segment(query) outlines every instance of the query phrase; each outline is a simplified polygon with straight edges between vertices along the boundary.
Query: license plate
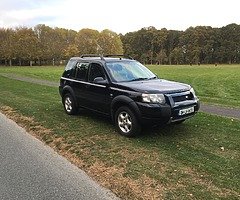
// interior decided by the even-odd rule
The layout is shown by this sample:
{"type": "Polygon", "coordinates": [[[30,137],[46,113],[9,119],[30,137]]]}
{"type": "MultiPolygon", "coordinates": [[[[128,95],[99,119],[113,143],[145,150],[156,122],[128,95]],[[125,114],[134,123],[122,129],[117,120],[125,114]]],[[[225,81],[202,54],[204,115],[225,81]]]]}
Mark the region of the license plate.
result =
{"type": "Polygon", "coordinates": [[[194,112],[194,107],[192,107],[188,108],[179,110],[179,114],[180,116],[192,113],[194,112]]]}

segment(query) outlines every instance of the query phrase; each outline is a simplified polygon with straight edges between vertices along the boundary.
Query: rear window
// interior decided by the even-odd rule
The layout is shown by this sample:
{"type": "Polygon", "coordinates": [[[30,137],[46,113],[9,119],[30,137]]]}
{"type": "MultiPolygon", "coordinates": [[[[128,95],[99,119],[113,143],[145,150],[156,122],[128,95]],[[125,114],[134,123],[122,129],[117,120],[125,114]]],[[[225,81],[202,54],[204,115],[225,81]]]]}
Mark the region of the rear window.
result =
{"type": "Polygon", "coordinates": [[[72,59],[70,59],[67,64],[65,68],[66,72],[68,70],[70,70],[75,66],[77,61],[72,59]]]}

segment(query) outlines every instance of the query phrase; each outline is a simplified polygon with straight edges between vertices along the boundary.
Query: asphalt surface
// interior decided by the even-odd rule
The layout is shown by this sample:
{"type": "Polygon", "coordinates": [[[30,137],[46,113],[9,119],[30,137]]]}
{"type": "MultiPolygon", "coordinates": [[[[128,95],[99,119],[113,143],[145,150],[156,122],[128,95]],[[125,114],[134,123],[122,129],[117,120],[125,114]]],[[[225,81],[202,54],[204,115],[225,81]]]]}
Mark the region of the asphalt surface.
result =
{"type": "Polygon", "coordinates": [[[101,187],[84,173],[84,172],[59,155],[50,148],[26,132],[14,122],[8,119],[2,114],[0,112],[0,200],[16,199],[21,200],[36,200],[41,199],[52,200],[50,199],[58,200],[62,199],[67,200],[69,199],[90,200],[98,199],[103,200],[107,200],[118,199],[115,195],[108,190],[101,187]]]}
{"type": "Polygon", "coordinates": [[[217,115],[226,117],[240,119],[240,109],[234,108],[228,108],[220,106],[215,105],[211,105],[201,104],[200,109],[201,112],[203,112],[217,115]]]}
{"type": "Polygon", "coordinates": [[[42,85],[53,87],[57,87],[59,86],[59,82],[55,82],[46,80],[38,79],[25,76],[21,76],[16,74],[10,73],[0,73],[0,75],[6,78],[8,78],[16,80],[28,82],[37,84],[42,85]]]}

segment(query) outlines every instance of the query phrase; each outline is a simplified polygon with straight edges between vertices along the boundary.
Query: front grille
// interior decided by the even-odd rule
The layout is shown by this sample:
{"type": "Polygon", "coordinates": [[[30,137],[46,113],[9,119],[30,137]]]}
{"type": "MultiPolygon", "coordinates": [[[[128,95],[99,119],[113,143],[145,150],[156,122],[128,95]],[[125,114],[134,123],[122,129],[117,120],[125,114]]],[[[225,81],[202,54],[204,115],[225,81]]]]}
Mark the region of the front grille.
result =
{"type": "Polygon", "coordinates": [[[189,100],[193,100],[194,97],[193,97],[192,93],[191,93],[184,95],[174,96],[172,97],[174,102],[180,102],[189,100]]]}
{"type": "Polygon", "coordinates": [[[174,93],[166,95],[169,98],[167,98],[171,107],[171,121],[177,121],[186,119],[193,116],[196,112],[198,109],[198,103],[193,94],[189,91],[185,91],[185,92],[178,93],[174,93]],[[194,112],[192,112],[192,107],[194,107],[194,112]],[[185,110],[186,109],[188,110],[185,110]]]}

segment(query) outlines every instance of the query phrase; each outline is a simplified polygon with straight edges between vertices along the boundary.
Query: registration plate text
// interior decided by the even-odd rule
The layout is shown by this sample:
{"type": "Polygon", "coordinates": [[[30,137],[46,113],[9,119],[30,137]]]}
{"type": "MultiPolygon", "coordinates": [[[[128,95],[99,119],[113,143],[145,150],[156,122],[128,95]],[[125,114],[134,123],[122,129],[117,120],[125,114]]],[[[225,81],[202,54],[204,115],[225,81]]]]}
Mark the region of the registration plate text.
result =
{"type": "Polygon", "coordinates": [[[186,115],[194,112],[194,107],[192,107],[188,108],[179,110],[179,116],[186,115]]]}

